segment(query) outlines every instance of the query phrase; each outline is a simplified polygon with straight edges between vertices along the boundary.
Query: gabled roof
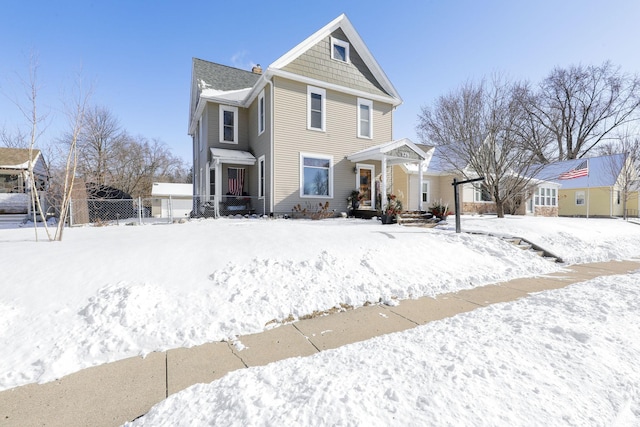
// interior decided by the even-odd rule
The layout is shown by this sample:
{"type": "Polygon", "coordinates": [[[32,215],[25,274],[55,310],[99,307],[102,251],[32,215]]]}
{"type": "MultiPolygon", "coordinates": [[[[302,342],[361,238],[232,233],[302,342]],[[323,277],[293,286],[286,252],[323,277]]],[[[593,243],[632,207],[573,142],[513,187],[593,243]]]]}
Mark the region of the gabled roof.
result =
{"type": "Polygon", "coordinates": [[[363,40],[357,32],[345,14],[342,14],[335,19],[316,32],[272,63],[268,68],[270,70],[280,70],[310,49],[312,47],[339,28],[342,30],[378,82],[390,96],[396,99],[398,105],[402,102],[401,98],[397,91],[367,47],[363,40]]]}
{"type": "Polygon", "coordinates": [[[562,161],[544,165],[534,178],[536,178],[557,183],[561,185],[561,189],[574,189],[592,187],[607,187],[615,185],[625,163],[626,159],[626,154],[615,154],[603,156],[562,161]],[[587,176],[580,177],[569,179],[559,179],[560,175],[576,168],[586,160],[588,161],[588,168],[589,172],[587,176]]]}
{"type": "Polygon", "coordinates": [[[260,74],[211,62],[196,58],[193,58],[193,75],[200,91],[210,89],[222,92],[234,91],[253,87],[260,77],[260,74]]]}
{"type": "MultiPolygon", "coordinates": [[[[28,169],[29,165],[29,149],[15,148],[8,148],[0,147],[0,168],[11,169],[28,169]]],[[[40,159],[40,150],[34,149],[32,151],[32,158],[35,163],[40,159]]]]}
{"type": "MultiPolygon", "coordinates": [[[[415,144],[408,138],[403,138],[378,145],[362,150],[347,156],[347,159],[353,162],[368,160],[381,160],[386,157],[393,156],[398,153],[396,150],[402,147],[406,147],[415,153],[415,156],[422,160],[426,159],[426,154],[415,144]]],[[[399,157],[399,161],[409,161],[409,159],[399,157]]]]}
{"type": "Polygon", "coordinates": [[[305,81],[309,84],[317,84],[326,88],[353,94],[371,99],[389,103],[396,107],[401,104],[402,100],[395,88],[371,53],[362,39],[346,16],[342,14],[286,53],[274,62],[261,74],[251,72],[199,59],[193,57],[192,81],[189,123],[189,134],[195,131],[196,118],[200,116],[204,108],[204,103],[198,104],[199,98],[245,107],[249,106],[272,77],[278,75],[305,81]],[[319,81],[282,70],[286,66],[337,29],[341,29],[370,72],[373,77],[385,93],[367,93],[340,85],[324,81],[319,81]]]}

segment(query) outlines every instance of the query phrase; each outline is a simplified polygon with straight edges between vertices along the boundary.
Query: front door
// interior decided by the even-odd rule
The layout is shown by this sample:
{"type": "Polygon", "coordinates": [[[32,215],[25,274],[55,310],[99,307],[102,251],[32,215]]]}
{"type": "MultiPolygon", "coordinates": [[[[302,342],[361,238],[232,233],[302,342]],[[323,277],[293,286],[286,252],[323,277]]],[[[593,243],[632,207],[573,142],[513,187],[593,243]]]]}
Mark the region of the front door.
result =
{"type": "Polygon", "coordinates": [[[363,197],[360,203],[360,209],[370,209],[374,206],[375,188],[373,185],[374,169],[374,165],[357,165],[357,187],[363,196],[363,197]]]}

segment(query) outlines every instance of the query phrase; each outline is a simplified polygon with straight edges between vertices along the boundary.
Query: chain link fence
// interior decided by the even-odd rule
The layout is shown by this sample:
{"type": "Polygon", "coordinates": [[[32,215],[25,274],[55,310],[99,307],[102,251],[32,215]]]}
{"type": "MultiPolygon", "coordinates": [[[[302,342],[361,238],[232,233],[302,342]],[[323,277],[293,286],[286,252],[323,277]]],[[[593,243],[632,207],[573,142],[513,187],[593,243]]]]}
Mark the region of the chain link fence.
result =
{"type": "Polygon", "coordinates": [[[233,216],[257,216],[265,213],[265,199],[249,196],[216,196],[174,197],[168,196],[166,197],[141,197],[133,199],[71,199],[70,204],[70,225],[97,224],[122,224],[169,223],[183,219],[196,218],[213,218],[233,216]]]}

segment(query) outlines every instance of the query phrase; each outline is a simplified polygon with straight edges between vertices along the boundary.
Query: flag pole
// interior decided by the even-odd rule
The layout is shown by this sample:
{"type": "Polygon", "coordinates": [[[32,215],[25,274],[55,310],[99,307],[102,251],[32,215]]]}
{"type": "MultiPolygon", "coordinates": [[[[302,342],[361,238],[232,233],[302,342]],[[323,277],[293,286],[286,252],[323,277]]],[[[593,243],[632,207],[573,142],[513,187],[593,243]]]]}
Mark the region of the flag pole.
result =
{"type": "Polygon", "coordinates": [[[589,165],[589,161],[587,158],[586,162],[587,160],[587,207],[586,217],[588,220],[589,216],[589,212],[590,194],[590,181],[589,174],[590,176],[589,165]]]}

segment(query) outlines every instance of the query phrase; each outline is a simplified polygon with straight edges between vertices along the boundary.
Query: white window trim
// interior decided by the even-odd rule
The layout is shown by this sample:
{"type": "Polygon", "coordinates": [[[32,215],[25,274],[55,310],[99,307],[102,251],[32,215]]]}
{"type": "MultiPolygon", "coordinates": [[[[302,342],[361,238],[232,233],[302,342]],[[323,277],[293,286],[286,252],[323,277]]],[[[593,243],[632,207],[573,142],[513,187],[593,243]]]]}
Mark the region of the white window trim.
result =
{"type": "Polygon", "coordinates": [[[427,200],[422,202],[425,203],[430,203],[431,195],[431,188],[430,181],[424,181],[422,182],[423,188],[421,188],[421,199],[425,192],[424,190],[424,186],[428,187],[427,188],[426,195],[427,193],[427,200]]]}
{"type": "Polygon", "coordinates": [[[534,206],[541,206],[558,207],[558,191],[556,187],[551,186],[547,186],[541,185],[537,189],[534,195],[534,206]]]}
{"type": "Polygon", "coordinates": [[[310,130],[324,132],[326,123],[326,90],[324,89],[311,86],[307,86],[307,129],[310,130]],[[311,126],[311,104],[312,106],[311,97],[312,94],[317,94],[321,96],[321,128],[315,128],[311,126]]]}
{"type": "Polygon", "coordinates": [[[376,195],[375,174],[375,165],[369,164],[365,164],[357,163],[356,168],[355,189],[360,189],[360,170],[363,169],[370,170],[371,172],[372,183],[371,184],[371,197],[370,204],[372,210],[375,206],[376,195]]]}
{"type": "Polygon", "coordinates": [[[360,138],[373,139],[373,101],[367,99],[359,98],[357,100],[357,136],[360,138]],[[365,105],[369,107],[369,135],[363,135],[361,129],[361,105],[365,105]]]}
{"type": "Polygon", "coordinates": [[[334,173],[333,166],[333,156],[321,154],[304,152],[300,152],[299,160],[300,164],[299,175],[299,194],[301,198],[310,198],[333,199],[333,177],[334,173]],[[304,157],[311,158],[316,158],[329,160],[329,195],[304,195],[304,157]]]}
{"type": "Polygon", "coordinates": [[[586,205],[586,194],[584,190],[580,190],[575,192],[575,204],[578,206],[582,206],[586,205]],[[578,197],[579,193],[582,197],[582,203],[578,203],[578,197]]]}
{"type": "Polygon", "coordinates": [[[265,94],[263,89],[258,96],[258,112],[257,116],[258,124],[258,136],[265,132],[266,126],[266,113],[265,94]]]}
{"type": "Polygon", "coordinates": [[[266,172],[265,168],[266,164],[264,154],[258,158],[258,199],[265,199],[266,187],[266,172]],[[264,176],[264,190],[262,184],[262,176],[264,176]]]}
{"type": "Polygon", "coordinates": [[[350,45],[348,42],[332,37],[331,38],[331,47],[330,45],[331,53],[331,58],[334,60],[345,63],[350,63],[350,45]],[[345,62],[341,59],[334,56],[334,45],[337,45],[345,48],[345,62]]]}
{"type": "Polygon", "coordinates": [[[473,185],[474,193],[474,203],[490,203],[494,202],[491,200],[487,200],[489,201],[482,200],[482,184],[477,184],[479,185],[473,185]]]}
{"type": "Polygon", "coordinates": [[[233,144],[238,144],[238,107],[229,106],[223,105],[219,105],[219,139],[220,143],[233,144]],[[228,141],[224,140],[224,111],[232,112],[234,115],[234,132],[233,141],[228,141]]]}

